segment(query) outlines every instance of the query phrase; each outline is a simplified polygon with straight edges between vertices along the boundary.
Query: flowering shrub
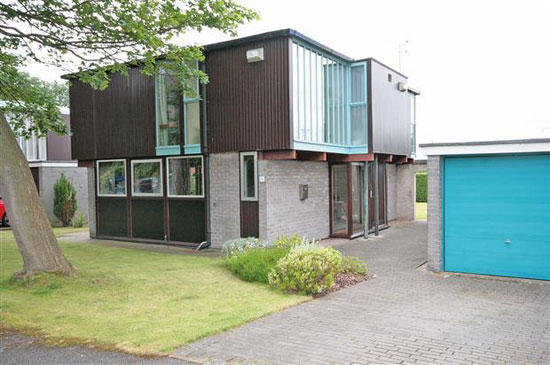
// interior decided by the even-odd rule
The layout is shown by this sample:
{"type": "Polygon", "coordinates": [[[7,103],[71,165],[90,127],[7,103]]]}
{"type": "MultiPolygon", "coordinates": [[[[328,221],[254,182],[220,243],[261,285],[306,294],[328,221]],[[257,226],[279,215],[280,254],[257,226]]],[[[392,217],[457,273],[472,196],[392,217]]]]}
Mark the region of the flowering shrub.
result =
{"type": "Polygon", "coordinates": [[[275,247],[287,250],[288,251],[294,247],[306,241],[305,237],[301,237],[297,234],[296,233],[291,236],[289,236],[285,234],[278,237],[277,238],[274,242],[275,247]]]}
{"type": "Polygon", "coordinates": [[[273,247],[273,243],[262,241],[256,238],[252,237],[246,238],[240,238],[232,240],[225,242],[222,246],[222,250],[224,254],[228,257],[241,254],[245,252],[250,249],[261,248],[269,248],[273,247]]]}
{"type": "Polygon", "coordinates": [[[342,260],[342,255],[331,247],[297,247],[291,250],[289,254],[278,261],[277,266],[273,269],[269,275],[269,281],[270,285],[286,291],[297,292],[305,294],[316,294],[325,292],[331,289],[334,283],[334,275],[338,273],[342,260]]]}
{"type": "Polygon", "coordinates": [[[366,264],[357,257],[352,256],[350,257],[343,257],[339,270],[339,273],[348,274],[367,275],[368,271],[366,264]]]}

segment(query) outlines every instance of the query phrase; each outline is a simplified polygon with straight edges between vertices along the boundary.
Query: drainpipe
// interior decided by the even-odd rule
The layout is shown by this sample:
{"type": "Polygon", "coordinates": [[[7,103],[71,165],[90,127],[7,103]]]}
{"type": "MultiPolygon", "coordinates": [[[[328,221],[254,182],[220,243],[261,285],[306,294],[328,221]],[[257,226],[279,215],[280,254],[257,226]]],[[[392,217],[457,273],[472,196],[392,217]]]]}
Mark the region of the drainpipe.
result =
{"type": "Polygon", "coordinates": [[[374,167],[374,220],[375,236],[379,236],[379,171],[378,156],[379,155],[375,154],[374,167]]]}
{"type": "Polygon", "coordinates": [[[369,196],[369,192],[368,169],[368,162],[364,162],[363,177],[363,210],[364,232],[364,238],[368,240],[369,226],[369,214],[368,216],[369,210],[368,206],[369,196]]]}
{"type": "MultiPolygon", "coordinates": [[[[205,205],[206,233],[206,241],[202,243],[198,248],[199,249],[208,248],[211,244],[211,230],[210,207],[210,178],[209,155],[209,150],[208,135],[209,130],[207,110],[207,105],[208,101],[206,84],[202,83],[201,85],[202,99],[202,141],[201,145],[203,154],[204,172],[205,205]]],[[[206,73],[206,65],[204,61],[201,66],[202,72],[206,73]]]]}

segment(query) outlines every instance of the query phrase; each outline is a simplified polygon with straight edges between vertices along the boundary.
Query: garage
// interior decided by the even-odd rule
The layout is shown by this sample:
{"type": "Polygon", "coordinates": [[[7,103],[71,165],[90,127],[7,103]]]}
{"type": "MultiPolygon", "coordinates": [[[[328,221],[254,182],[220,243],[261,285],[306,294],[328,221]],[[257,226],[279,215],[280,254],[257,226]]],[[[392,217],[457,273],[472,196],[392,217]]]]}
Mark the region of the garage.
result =
{"type": "Polygon", "coordinates": [[[428,156],[428,222],[429,226],[428,249],[428,265],[431,270],[546,280],[550,279],[550,139],[437,144],[421,145],[423,153],[428,156]]]}

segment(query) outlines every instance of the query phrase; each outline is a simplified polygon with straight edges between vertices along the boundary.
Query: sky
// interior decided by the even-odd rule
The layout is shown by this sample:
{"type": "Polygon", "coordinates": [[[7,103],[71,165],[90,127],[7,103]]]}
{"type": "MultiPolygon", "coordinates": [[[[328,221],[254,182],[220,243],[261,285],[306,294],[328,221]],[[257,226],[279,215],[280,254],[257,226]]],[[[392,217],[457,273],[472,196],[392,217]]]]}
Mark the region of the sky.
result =
{"type": "MultiPolygon", "coordinates": [[[[260,12],[261,20],[239,27],[239,37],[285,28],[292,28],[352,58],[372,57],[409,76],[409,85],[422,92],[417,101],[417,140],[421,143],[470,141],[546,137],[550,137],[550,8],[550,0],[496,1],[485,0],[435,1],[411,0],[406,1],[384,0],[292,0],[236,0],[241,4],[260,12]]],[[[212,31],[188,34],[180,38],[184,44],[207,44],[230,39],[228,35],[212,31]]],[[[57,80],[62,73],[31,64],[27,69],[31,74],[49,80],[57,80]]]]}

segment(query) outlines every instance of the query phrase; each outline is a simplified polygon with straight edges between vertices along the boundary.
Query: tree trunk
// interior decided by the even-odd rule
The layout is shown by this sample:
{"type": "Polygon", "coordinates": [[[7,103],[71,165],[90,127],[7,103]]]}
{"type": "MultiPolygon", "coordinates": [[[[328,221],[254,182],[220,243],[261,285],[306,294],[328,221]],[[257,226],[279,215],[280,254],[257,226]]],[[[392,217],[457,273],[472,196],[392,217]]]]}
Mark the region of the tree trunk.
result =
{"type": "Polygon", "coordinates": [[[42,202],[38,194],[29,166],[3,113],[0,113],[0,194],[5,205],[16,241],[24,262],[24,268],[21,272],[16,273],[16,277],[28,277],[43,272],[69,274],[74,272],[75,268],[64,256],[58,244],[52,229],[42,202]]]}

